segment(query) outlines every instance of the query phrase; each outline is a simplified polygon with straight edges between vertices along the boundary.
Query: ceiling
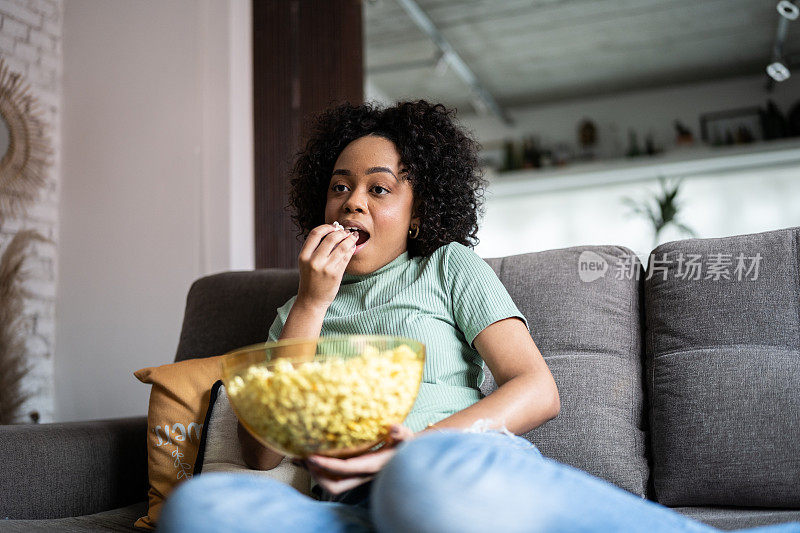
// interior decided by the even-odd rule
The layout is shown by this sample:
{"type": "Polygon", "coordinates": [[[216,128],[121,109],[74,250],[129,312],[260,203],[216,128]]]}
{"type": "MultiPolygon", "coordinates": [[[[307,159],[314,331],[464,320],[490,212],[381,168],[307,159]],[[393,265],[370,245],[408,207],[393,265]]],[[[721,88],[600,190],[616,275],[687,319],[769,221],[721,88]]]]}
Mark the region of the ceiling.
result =
{"type": "MultiPolygon", "coordinates": [[[[418,5],[498,104],[505,109],[634,90],[763,73],[770,59],[778,24],[777,0],[416,0],[418,5]]],[[[392,100],[424,97],[463,109],[473,108],[469,87],[451,67],[436,69],[438,49],[430,38],[417,26],[397,0],[368,0],[364,1],[365,69],[368,81],[392,100]]],[[[791,57],[800,54],[800,19],[790,23],[784,52],[791,57]]]]}

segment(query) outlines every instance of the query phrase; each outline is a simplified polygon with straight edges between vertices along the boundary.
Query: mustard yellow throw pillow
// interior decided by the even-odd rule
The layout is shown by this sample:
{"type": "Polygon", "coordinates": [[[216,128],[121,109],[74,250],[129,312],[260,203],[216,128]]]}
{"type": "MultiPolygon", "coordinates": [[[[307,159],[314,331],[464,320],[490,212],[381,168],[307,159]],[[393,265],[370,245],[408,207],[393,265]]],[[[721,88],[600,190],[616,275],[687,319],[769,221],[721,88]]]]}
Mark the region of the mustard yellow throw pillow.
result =
{"type": "Polygon", "coordinates": [[[149,499],[148,514],[138,519],[133,526],[145,529],[155,529],[164,500],[177,484],[192,477],[206,413],[208,408],[212,385],[221,378],[221,356],[193,359],[155,367],[147,367],[133,373],[143,383],[152,384],[148,413],[148,451],[149,499]]]}

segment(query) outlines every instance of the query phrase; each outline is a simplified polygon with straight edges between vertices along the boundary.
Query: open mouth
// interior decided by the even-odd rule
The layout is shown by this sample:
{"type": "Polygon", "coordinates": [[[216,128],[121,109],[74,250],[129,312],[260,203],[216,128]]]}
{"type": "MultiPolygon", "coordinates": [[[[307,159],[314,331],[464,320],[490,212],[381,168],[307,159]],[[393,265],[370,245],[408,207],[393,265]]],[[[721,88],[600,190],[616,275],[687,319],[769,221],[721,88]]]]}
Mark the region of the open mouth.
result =
{"type": "Polygon", "coordinates": [[[345,227],[341,225],[338,221],[334,221],[333,224],[337,229],[343,229],[348,232],[357,234],[356,251],[357,251],[370,239],[370,235],[367,231],[363,230],[353,227],[345,227]]]}
{"type": "Polygon", "coordinates": [[[358,234],[358,237],[356,242],[356,246],[358,246],[366,242],[370,237],[369,233],[365,231],[361,230],[349,230],[358,234]]]}

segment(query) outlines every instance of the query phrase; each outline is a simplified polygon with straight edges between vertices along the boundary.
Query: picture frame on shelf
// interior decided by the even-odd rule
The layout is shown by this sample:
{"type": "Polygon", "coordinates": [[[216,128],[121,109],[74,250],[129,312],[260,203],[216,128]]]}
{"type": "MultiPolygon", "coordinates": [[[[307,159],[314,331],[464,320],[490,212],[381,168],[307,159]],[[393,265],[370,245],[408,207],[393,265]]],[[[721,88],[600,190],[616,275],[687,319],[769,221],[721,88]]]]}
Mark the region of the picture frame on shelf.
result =
{"type": "Polygon", "coordinates": [[[744,144],[764,140],[761,125],[761,107],[749,107],[706,113],[699,116],[702,141],[708,144],[716,145],[744,144]]]}

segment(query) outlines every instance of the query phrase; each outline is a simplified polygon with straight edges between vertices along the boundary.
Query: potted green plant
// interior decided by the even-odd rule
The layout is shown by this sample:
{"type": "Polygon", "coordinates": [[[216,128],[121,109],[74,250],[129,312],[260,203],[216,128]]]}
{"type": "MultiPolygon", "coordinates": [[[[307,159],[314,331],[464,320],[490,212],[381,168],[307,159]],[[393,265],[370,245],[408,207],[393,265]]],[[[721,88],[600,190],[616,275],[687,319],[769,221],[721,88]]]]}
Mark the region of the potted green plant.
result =
{"type": "Polygon", "coordinates": [[[634,216],[643,216],[651,224],[653,232],[653,249],[659,244],[659,240],[665,230],[670,229],[676,230],[678,234],[693,237],[697,236],[694,230],[678,219],[678,214],[681,208],[678,196],[682,182],[680,178],[673,181],[668,180],[659,176],[660,190],[651,197],[640,200],[636,200],[629,197],[623,198],[622,202],[630,208],[634,216]]]}

